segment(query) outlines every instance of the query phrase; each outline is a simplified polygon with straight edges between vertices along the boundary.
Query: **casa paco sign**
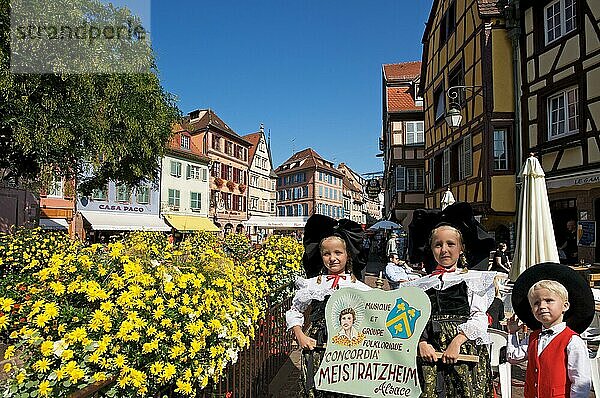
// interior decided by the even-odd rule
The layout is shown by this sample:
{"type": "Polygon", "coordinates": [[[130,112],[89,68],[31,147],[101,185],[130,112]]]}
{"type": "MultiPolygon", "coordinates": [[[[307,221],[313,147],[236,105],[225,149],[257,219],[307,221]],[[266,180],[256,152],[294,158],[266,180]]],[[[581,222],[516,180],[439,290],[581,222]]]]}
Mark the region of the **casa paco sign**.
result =
{"type": "Polygon", "coordinates": [[[416,362],[418,342],[430,316],[431,308],[429,297],[420,289],[413,286],[390,291],[375,290],[361,291],[350,288],[339,289],[331,295],[327,303],[325,312],[328,336],[326,347],[322,362],[314,377],[315,388],[321,390],[366,397],[406,397],[417,398],[421,395],[416,362]]]}

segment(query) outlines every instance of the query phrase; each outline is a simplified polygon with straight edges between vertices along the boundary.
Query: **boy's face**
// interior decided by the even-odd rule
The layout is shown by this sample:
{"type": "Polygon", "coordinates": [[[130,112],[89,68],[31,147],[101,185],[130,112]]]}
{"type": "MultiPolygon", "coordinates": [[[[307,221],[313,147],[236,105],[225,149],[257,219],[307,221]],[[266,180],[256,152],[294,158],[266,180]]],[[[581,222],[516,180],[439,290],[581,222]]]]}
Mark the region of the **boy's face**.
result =
{"type": "Polygon", "coordinates": [[[545,288],[535,289],[530,302],[533,315],[545,328],[549,328],[563,321],[563,315],[569,308],[569,303],[565,301],[557,294],[545,288]]]}

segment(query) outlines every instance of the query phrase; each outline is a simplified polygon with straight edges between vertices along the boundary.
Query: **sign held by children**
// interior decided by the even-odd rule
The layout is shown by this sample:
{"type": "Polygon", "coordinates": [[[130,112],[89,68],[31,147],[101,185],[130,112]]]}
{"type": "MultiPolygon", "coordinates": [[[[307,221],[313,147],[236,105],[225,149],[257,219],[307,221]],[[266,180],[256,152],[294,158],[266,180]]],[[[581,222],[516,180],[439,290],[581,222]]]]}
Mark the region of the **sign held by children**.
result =
{"type": "Polygon", "coordinates": [[[363,291],[350,288],[338,290],[331,295],[325,310],[328,340],[322,362],[314,378],[316,389],[368,397],[382,396],[391,397],[419,397],[421,393],[418,377],[416,361],[418,342],[430,316],[431,308],[429,298],[421,289],[414,287],[407,287],[392,291],[383,291],[379,290],[363,291]]]}

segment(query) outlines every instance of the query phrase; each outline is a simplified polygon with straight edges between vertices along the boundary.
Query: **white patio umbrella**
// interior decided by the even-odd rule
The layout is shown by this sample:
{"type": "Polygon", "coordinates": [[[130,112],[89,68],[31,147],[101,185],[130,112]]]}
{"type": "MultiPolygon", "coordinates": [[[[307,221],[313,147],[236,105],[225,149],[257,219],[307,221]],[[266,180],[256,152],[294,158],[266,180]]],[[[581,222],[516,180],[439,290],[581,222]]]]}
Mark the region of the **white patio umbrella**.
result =
{"type": "Polygon", "coordinates": [[[443,210],[448,206],[454,203],[455,203],[455,199],[451,190],[448,188],[444,193],[441,200],[441,209],[443,210]]]}
{"type": "Polygon", "coordinates": [[[519,199],[517,222],[517,237],[513,262],[509,275],[511,280],[515,281],[524,270],[536,264],[544,262],[559,262],[559,257],[555,239],[545,180],[545,174],[538,160],[532,155],[527,160],[522,169],[522,187],[519,199]]]}
{"type": "Polygon", "coordinates": [[[398,224],[388,220],[381,220],[374,224],[370,227],[367,229],[370,230],[389,229],[397,229],[401,227],[398,224]]]}

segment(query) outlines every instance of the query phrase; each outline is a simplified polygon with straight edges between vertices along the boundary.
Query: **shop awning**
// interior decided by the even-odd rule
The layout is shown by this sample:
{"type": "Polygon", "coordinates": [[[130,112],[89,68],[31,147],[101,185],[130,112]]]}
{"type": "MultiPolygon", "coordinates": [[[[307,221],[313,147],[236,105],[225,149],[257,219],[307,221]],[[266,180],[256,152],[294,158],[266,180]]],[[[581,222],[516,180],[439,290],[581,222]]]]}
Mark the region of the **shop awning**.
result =
{"type": "Polygon", "coordinates": [[[43,228],[43,229],[52,230],[68,230],[68,223],[66,219],[58,218],[40,218],[39,221],[39,226],[43,228]]]}
{"type": "Polygon", "coordinates": [[[93,230],[100,231],[170,231],[171,229],[158,215],[152,214],[137,214],[115,213],[109,213],[89,211],[80,211],[81,215],[90,223],[93,230]]]}
{"type": "Polygon", "coordinates": [[[199,231],[218,232],[221,230],[211,222],[209,218],[203,216],[183,215],[165,214],[165,217],[168,223],[172,225],[176,229],[181,232],[190,231],[199,231]]]}
{"type": "Polygon", "coordinates": [[[251,216],[248,220],[243,222],[243,225],[248,226],[253,226],[265,228],[270,229],[303,229],[309,216],[277,216],[269,217],[251,216]]]}

